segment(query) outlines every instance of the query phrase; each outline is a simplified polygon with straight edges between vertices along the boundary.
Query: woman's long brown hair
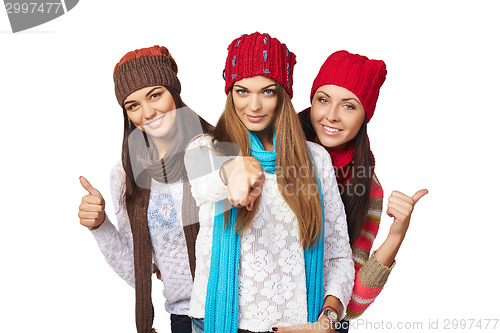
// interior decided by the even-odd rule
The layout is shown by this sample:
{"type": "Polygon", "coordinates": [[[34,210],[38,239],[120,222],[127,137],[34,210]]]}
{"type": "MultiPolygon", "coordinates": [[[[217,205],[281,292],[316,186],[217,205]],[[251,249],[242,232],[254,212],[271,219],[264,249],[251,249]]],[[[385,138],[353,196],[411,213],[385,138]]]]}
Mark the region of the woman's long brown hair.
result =
{"type": "MultiPolygon", "coordinates": [[[[367,132],[367,120],[365,116],[364,121],[357,135],[352,139],[351,143],[354,147],[354,153],[352,163],[347,166],[349,173],[353,175],[346,188],[342,184],[338,184],[342,200],[344,205],[347,218],[349,238],[352,246],[359,237],[369,209],[371,188],[374,166],[374,160],[371,152],[369,139],[367,132]],[[363,192],[359,194],[356,189],[362,188],[363,192]]],[[[310,107],[300,113],[300,120],[305,135],[309,138],[317,136],[311,123],[310,116],[310,107]]],[[[343,170],[335,170],[342,177],[343,170]]]]}
{"type": "MultiPolygon", "coordinates": [[[[134,177],[133,166],[132,162],[136,162],[137,149],[144,149],[143,145],[139,146],[133,143],[129,144],[129,140],[136,127],[130,120],[127,115],[125,108],[123,108],[124,122],[124,133],[122,147],[122,164],[125,171],[125,181],[121,201],[126,208],[130,221],[133,239],[136,303],[136,325],[139,332],[149,332],[153,324],[154,310],[151,296],[152,284],[151,277],[152,253],[148,229],[147,212],[149,202],[150,190],[148,184],[151,184],[151,176],[145,171],[141,172],[137,177],[134,177]]],[[[167,86],[166,88],[172,96],[174,100],[176,108],[179,109],[185,106],[178,93],[167,86]]],[[[203,133],[211,130],[211,126],[199,116],[203,133]]],[[[181,113],[178,113],[174,126],[181,127],[181,113]]],[[[147,146],[151,144],[149,137],[146,133],[142,132],[147,146]]]]}
{"type": "MultiPolygon", "coordinates": [[[[282,85],[278,84],[277,89],[278,102],[276,109],[276,117],[272,128],[276,133],[276,173],[279,190],[284,199],[296,216],[298,221],[301,241],[306,248],[313,247],[322,231],[322,222],[323,218],[319,191],[316,181],[316,169],[309,150],[298,118],[289,96],[282,85]]],[[[237,116],[233,100],[232,89],[229,90],[224,111],[212,133],[214,145],[217,149],[217,142],[230,142],[235,144],[241,149],[242,156],[250,156],[250,146],[246,127],[237,116]]],[[[241,234],[249,227],[258,209],[261,199],[260,195],[254,204],[254,208],[251,212],[244,208],[239,208],[236,221],[236,229],[241,234]]],[[[229,216],[226,214],[226,223],[229,216]]]]}
{"type": "Polygon", "coordinates": [[[363,226],[368,212],[370,201],[371,186],[373,174],[374,161],[371,152],[369,139],[367,133],[367,123],[366,117],[357,135],[353,140],[354,148],[353,162],[348,166],[352,171],[352,177],[349,181],[349,190],[344,188],[341,195],[345,208],[347,219],[349,236],[352,244],[357,240],[360,235],[363,226]],[[362,188],[364,192],[358,193],[355,189],[362,188]]]}

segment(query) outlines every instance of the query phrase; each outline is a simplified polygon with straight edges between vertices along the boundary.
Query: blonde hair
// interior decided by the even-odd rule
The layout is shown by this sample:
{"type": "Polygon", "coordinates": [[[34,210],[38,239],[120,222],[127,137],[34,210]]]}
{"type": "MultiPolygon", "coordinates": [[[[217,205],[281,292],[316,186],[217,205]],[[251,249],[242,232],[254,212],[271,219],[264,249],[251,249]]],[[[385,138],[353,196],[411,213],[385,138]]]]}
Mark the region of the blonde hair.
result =
{"type": "MultiPolygon", "coordinates": [[[[275,119],[272,130],[276,132],[276,174],[279,191],[296,216],[298,221],[301,243],[307,248],[315,245],[322,231],[323,215],[319,190],[316,179],[316,169],[310,153],[297,115],[291,101],[290,97],[281,84],[277,84],[277,94],[278,100],[275,119]]],[[[217,150],[217,142],[230,142],[236,144],[241,150],[242,156],[250,156],[250,146],[247,133],[247,129],[237,115],[233,101],[232,88],[228,93],[225,108],[217,124],[212,132],[213,143],[217,150]]],[[[239,208],[236,220],[236,229],[241,236],[248,229],[260,204],[261,195],[254,203],[254,208],[251,212],[244,208],[239,208]]],[[[229,221],[227,211],[225,216],[226,224],[229,221]]],[[[227,154],[234,154],[234,152],[223,151],[227,154]]]]}

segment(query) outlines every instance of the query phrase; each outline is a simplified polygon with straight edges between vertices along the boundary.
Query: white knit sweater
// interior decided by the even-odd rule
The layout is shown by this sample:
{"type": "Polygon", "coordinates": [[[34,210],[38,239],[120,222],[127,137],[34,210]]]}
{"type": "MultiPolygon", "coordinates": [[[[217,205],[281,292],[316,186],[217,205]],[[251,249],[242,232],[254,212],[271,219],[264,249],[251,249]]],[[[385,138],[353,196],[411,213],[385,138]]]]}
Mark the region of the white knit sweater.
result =
{"type": "MultiPolygon", "coordinates": [[[[182,207],[183,187],[181,181],[169,184],[160,183],[153,179],[152,183],[148,209],[148,225],[152,244],[154,261],[161,273],[162,281],[164,285],[165,308],[168,313],[187,315],[189,311],[189,304],[193,285],[182,222],[182,207]]],[[[107,216],[103,224],[97,229],[92,232],[98,244],[108,263],[120,277],[133,287],[135,287],[132,234],[126,206],[121,204],[121,199],[124,188],[125,173],[120,161],[111,171],[111,193],[116,215],[118,229],[113,225],[107,216]]]]}
{"type": "MultiPolygon", "coordinates": [[[[303,248],[300,242],[298,222],[296,217],[279,192],[277,184],[276,175],[266,172],[261,203],[250,227],[241,238],[239,276],[239,328],[252,331],[270,331],[273,326],[285,326],[307,322],[306,280],[303,248]]],[[[324,285],[325,295],[332,295],[338,297],[346,308],[351,296],[354,280],[354,269],[344,209],[337,186],[330,157],[324,148],[312,142],[307,142],[317,168],[323,191],[325,207],[325,242],[324,285]]],[[[192,193],[200,209],[200,228],[196,245],[196,253],[197,263],[189,316],[200,319],[205,316],[205,303],[210,267],[215,202],[227,199],[227,188],[220,179],[219,170],[214,167],[212,172],[200,176],[199,167],[206,161],[213,161],[216,157],[209,136],[203,136],[189,144],[188,151],[198,152],[186,154],[185,162],[192,189],[192,193]]]]}

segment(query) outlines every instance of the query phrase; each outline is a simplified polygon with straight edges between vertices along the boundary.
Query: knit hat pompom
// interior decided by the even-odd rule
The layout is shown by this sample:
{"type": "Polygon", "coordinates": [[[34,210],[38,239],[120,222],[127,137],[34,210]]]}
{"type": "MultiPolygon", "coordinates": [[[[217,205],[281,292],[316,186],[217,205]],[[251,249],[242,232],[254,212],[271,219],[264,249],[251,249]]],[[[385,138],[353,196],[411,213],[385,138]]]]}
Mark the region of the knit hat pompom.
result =
{"type": "Polygon", "coordinates": [[[260,75],[268,77],[283,85],[288,94],[293,98],[293,69],[296,62],[296,55],[287,49],[286,44],[281,43],[278,39],[272,37],[266,33],[255,32],[249,35],[245,34],[232,41],[228,48],[228,54],[223,75],[225,80],[225,90],[226,95],[235,82],[242,79],[260,75]]]}
{"type": "Polygon", "coordinates": [[[320,86],[332,84],[339,86],[347,89],[356,95],[360,100],[365,110],[368,122],[372,118],[381,87],[386,79],[387,72],[385,63],[381,60],[373,60],[358,54],[352,54],[344,50],[335,52],[329,56],[322,66],[314,81],[311,91],[311,102],[315,92],[320,86]]]}
{"type": "Polygon", "coordinates": [[[115,92],[118,103],[122,106],[126,97],[135,91],[150,86],[158,85],[172,88],[180,94],[181,86],[177,77],[178,69],[176,62],[166,47],[156,45],[152,47],[139,49],[126,53],[115,66],[113,76],[115,84],[115,92]]]}

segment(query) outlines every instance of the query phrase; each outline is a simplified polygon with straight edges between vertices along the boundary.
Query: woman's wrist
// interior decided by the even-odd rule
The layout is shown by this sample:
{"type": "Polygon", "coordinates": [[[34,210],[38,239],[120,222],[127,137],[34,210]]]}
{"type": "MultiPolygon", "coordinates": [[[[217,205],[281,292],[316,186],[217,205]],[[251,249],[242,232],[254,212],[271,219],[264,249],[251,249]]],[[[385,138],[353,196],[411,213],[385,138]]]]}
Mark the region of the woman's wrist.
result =
{"type": "Polygon", "coordinates": [[[320,317],[323,316],[327,318],[331,323],[335,323],[340,321],[340,315],[338,311],[338,310],[331,306],[324,306],[320,313],[320,317]]]}
{"type": "Polygon", "coordinates": [[[338,321],[340,321],[343,311],[343,306],[340,300],[336,297],[332,295],[327,295],[324,300],[323,305],[323,307],[320,313],[320,318],[323,314],[327,310],[334,312],[338,318],[338,321]]]}
{"type": "Polygon", "coordinates": [[[387,238],[374,255],[379,262],[389,268],[393,263],[401,245],[404,239],[404,234],[403,236],[397,235],[393,235],[389,234],[387,238]]]}
{"type": "Polygon", "coordinates": [[[399,248],[403,241],[405,237],[405,235],[394,235],[389,233],[389,234],[387,237],[386,242],[390,245],[395,248],[399,248]]]}

